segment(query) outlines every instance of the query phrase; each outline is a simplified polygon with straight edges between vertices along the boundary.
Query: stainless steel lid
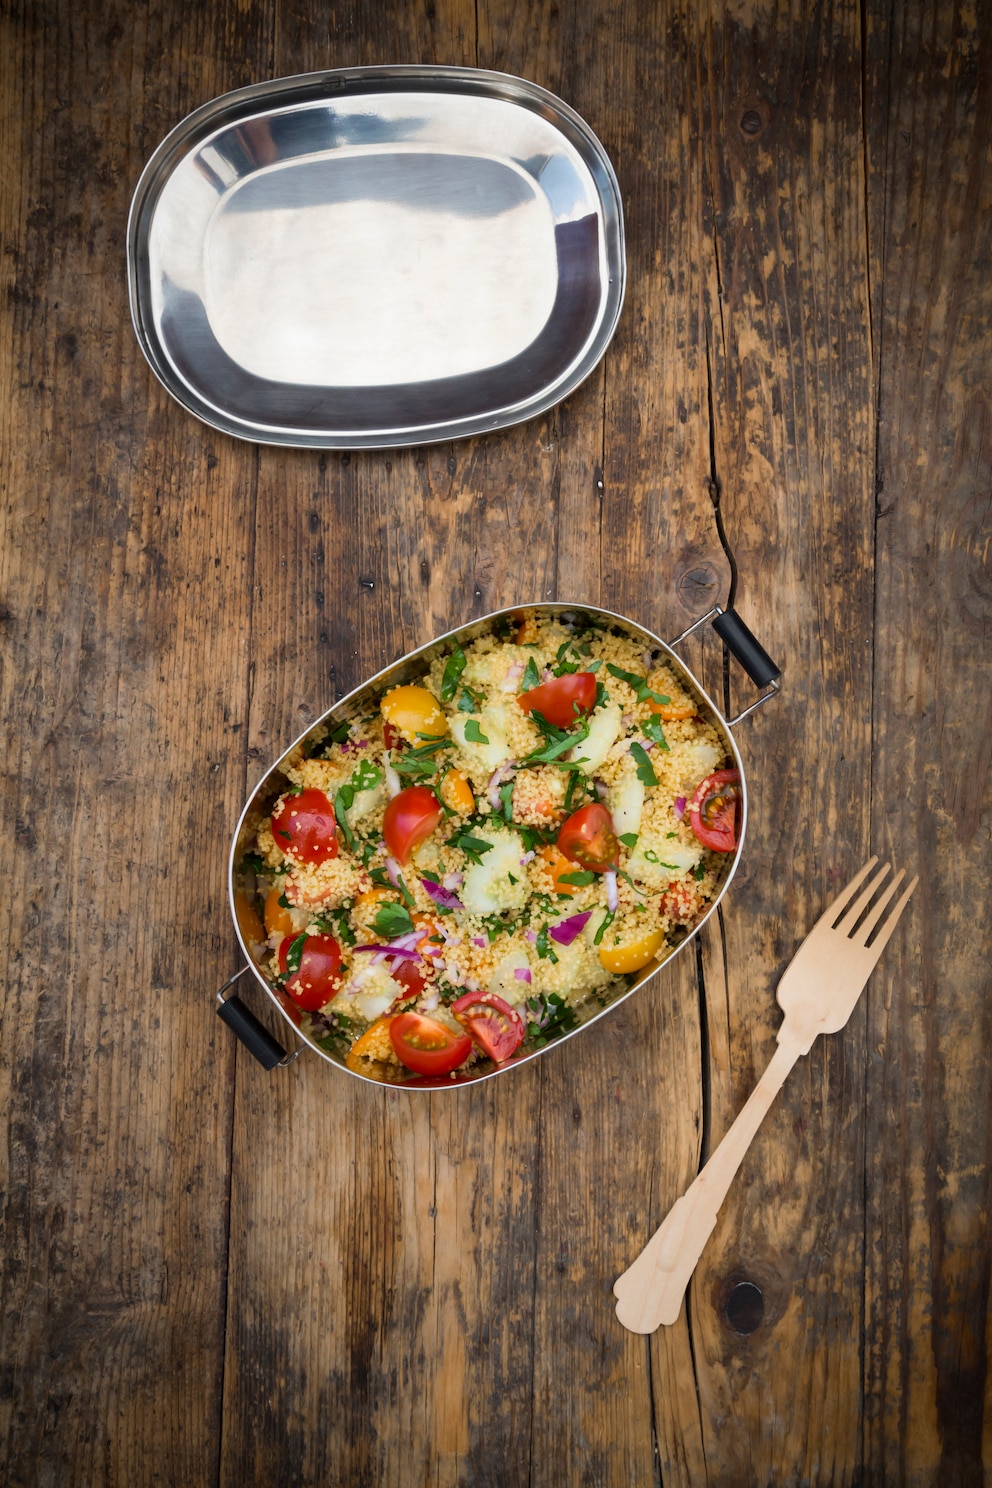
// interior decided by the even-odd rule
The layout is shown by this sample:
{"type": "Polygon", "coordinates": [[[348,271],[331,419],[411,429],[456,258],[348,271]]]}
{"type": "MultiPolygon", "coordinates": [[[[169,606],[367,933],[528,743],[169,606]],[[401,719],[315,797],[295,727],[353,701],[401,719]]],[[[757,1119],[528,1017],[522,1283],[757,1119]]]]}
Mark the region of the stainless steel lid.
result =
{"type": "Polygon", "coordinates": [[[169,392],[202,420],[236,436],[267,443],[334,448],[406,446],[475,434],[531,418],[571,393],[601,359],[618,320],[625,280],[622,210],[616,176],[599,141],[580,117],[551,93],[517,78],[473,69],[394,66],[305,75],[236,90],[198,109],[171,132],[149,161],[136,188],[128,228],[129,292],[135,329],[144,353],[169,392]]]}

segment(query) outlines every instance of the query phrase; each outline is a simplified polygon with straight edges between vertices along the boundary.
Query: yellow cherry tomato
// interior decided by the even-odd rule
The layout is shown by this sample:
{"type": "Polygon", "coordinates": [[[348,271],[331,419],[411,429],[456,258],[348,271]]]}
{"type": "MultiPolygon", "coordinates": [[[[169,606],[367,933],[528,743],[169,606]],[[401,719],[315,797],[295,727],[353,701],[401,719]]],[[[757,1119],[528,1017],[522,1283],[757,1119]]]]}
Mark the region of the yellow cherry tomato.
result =
{"type": "Polygon", "coordinates": [[[664,931],[656,930],[648,933],[637,940],[626,944],[608,946],[604,943],[598,949],[599,959],[606,970],[615,974],[634,972],[641,969],[649,963],[664,941],[664,931]]]}
{"type": "Polygon", "coordinates": [[[451,768],[446,773],[441,783],[439,794],[444,805],[457,814],[466,816],[471,815],[475,808],[475,797],[467,778],[462,771],[451,768]]]}
{"type": "Polygon", "coordinates": [[[416,745],[423,742],[423,737],[439,737],[447,735],[449,731],[446,718],[438,702],[426,688],[407,684],[393,689],[381,699],[380,710],[385,724],[409,744],[416,745]]]}
{"type": "Polygon", "coordinates": [[[271,888],[267,895],[264,908],[264,917],[265,929],[270,936],[277,934],[284,937],[292,934],[294,927],[293,917],[289,909],[278,902],[283,895],[282,887],[276,885],[271,888]]]}

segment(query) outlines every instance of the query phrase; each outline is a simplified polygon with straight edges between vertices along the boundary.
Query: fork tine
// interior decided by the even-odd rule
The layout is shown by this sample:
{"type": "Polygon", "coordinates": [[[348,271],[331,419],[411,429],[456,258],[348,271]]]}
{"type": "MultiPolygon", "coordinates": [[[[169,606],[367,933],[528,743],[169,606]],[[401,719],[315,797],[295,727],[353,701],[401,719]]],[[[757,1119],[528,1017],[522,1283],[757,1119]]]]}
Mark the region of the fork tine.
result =
{"type": "Polygon", "coordinates": [[[882,927],[869,949],[875,956],[877,960],[893,931],[905,906],[918,884],[919,878],[915,875],[889,913],[888,919],[882,927]]]}
{"type": "Polygon", "coordinates": [[[889,870],[889,863],[884,863],[878,871],[868,882],[854,901],[846,907],[845,911],[841,918],[835,922],[833,928],[847,936],[889,870]]]}
{"type": "Polygon", "coordinates": [[[886,886],[877,903],[873,906],[864,921],[858,926],[857,939],[860,943],[866,945],[870,938],[872,931],[883,917],[886,907],[905,876],[905,870],[899,870],[886,886]]]}
{"type": "Polygon", "coordinates": [[[830,904],[826,907],[817,923],[817,927],[826,922],[833,928],[836,917],[841,914],[850,898],[856,891],[866,876],[878,861],[877,856],[872,856],[866,863],[844,887],[830,904]]]}

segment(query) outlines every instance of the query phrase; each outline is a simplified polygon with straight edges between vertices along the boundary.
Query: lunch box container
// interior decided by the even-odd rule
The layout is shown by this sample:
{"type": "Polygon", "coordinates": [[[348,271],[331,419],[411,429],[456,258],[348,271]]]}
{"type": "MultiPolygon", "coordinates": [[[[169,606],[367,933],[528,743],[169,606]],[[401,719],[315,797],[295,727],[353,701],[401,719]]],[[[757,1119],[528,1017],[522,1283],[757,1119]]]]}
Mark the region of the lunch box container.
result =
{"type": "MultiPolygon", "coordinates": [[[[353,1078],[382,1086],[380,1082],[346,1067],[343,1055],[321,1046],[298,1027],[284,996],[253,958],[238,923],[235,898],[252,874],[244,860],[258,828],[288,784],[284,768],[309,752],[337,725],[367,715],[387,690],[422,677],[434,659],[529,615],[568,622],[572,616],[578,629],[588,619],[601,626],[617,628],[669,667],[699,706],[700,714],[715,726],[729,759],[740,773],[741,803],[737,847],[726,858],[718,893],[706,911],[678,945],[665,947],[665,954],[615,990],[590,994],[575,1008],[576,1024],[537,1047],[528,1038],[509,1061],[459,1078],[439,1088],[458,1088],[507,1073],[593,1024],[655,976],[662,965],[692,941],[720,903],[734,875],[743,849],[747,818],[747,789],[744,769],[732,728],[778,691],[780,671],[735,611],[716,606],[668,643],[626,618],[598,607],[550,602],[504,608],[446,633],[396,661],[337,702],[284,752],[263,776],[244,807],[231,845],[228,879],[230,906],[236,933],[247,962],[217,993],[218,1013],[265,1069],[286,1065],[308,1048],[353,1078]],[[726,719],[674,648],[709,624],[759,689],[759,696],[733,718],[726,719]],[[244,975],[252,975],[301,1044],[290,1055],[232,988],[244,975]]],[[[412,1088],[399,1083],[387,1086],[391,1089],[412,1088]]]]}
{"type": "Polygon", "coordinates": [[[613,334],[623,301],[626,268],[620,191],[610,160],[589,125],[562,100],[526,80],[480,69],[395,64],[302,75],[236,89],[200,107],[175,127],[151,156],[135,188],[127,230],[128,285],[133,325],[144,355],[169,393],[206,424],[251,442],[342,449],[419,445],[488,432],[532,418],[565,398],[597,366],[613,334]]]}

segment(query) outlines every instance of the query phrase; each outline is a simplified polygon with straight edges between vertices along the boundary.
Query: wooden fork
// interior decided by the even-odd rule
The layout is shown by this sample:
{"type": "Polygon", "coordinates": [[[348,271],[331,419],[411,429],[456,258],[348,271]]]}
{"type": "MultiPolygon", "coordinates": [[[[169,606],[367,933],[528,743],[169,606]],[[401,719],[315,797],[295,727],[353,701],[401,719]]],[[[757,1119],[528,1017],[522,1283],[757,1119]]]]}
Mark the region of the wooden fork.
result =
{"type": "Polygon", "coordinates": [[[869,904],[890,869],[887,863],[864,885],[878,858],[872,857],[817,921],[786,970],[777,988],[777,999],[785,1015],[777,1034],[778,1047],[760,1080],[728,1132],[683,1197],[679,1199],[640,1254],[614,1284],[617,1318],[630,1331],[646,1334],[677,1319],[688,1282],[716,1222],[718,1211],[748,1148],[775,1097],[798,1058],[808,1052],[819,1033],[837,1032],[845,1026],[918,880],[915,876],[894,905],[889,905],[905,874],[896,873],[875,904],[869,904]]]}

